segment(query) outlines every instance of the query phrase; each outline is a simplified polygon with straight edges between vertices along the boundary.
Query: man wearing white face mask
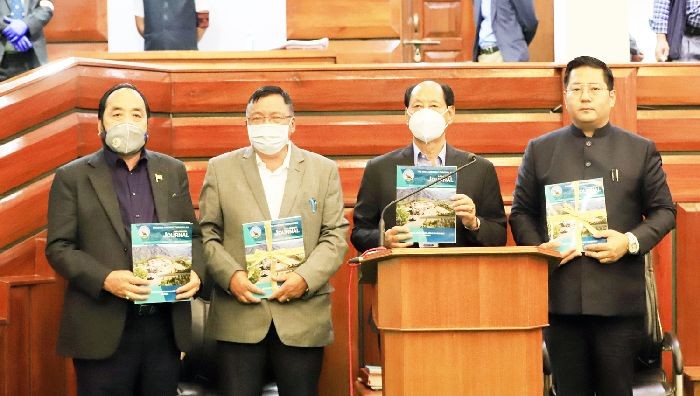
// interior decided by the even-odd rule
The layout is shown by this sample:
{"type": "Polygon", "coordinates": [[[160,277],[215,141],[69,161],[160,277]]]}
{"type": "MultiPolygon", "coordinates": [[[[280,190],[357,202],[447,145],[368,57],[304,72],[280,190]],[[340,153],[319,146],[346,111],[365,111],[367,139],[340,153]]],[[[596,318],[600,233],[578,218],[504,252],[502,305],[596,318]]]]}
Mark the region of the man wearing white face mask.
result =
{"type": "MultiPolygon", "coordinates": [[[[449,86],[431,81],[425,81],[407,89],[404,98],[408,126],[413,135],[413,142],[407,146],[370,160],[366,165],[353,214],[354,225],[351,236],[352,244],[361,252],[378,246],[380,240],[378,226],[382,209],[396,198],[396,167],[400,165],[458,166],[475,161],[457,174],[457,194],[452,197],[455,213],[459,220],[456,235],[456,244],[445,244],[440,246],[501,246],[506,244],[506,218],[498,180],[493,166],[488,160],[468,152],[457,149],[447,144],[445,130],[455,117],[454,94],[449,86]]],[[[385,216],[386,226],[384,237],[384,247],[391,248],[414,246],[409,228],[396,225],[396,217],[390,207],[385,216]]]]}
{"type": "Polygon", "coordinates": [[[334,341],[330,312],[330,287],[328,280],[340,266],[347,248],[346,237],[348,224],[343,215],[343,198],[337,166],[333,161],[299,148],[289,141],[295,127],[292,100],[285,91],[275,86],[264,86],[254,92],[247,105],[246,122],[251,145],[213,158],[209,162],[200,199],[201,223],[208,266],[216,284],[207,327],[211,336],[217,340],[217,363],[220,373],[220,392],[224,395],[260,395],[269,366],[281,394],[300,395],[316,395],[323,357],[323,347],[334,341]],[[276,279],[281,282],[281,287],[265,300],[255,295],[263,292],[248,279],[242,224],[301,215],[305,260],[293,271],[276,279]]]}
{"type": "Polygon", "coordinates": [[[144,96],[132,84],[119,84],[108,90],[100,101],[98,109],[98,132],[104,147],[94,153],[75,160],[56,171],[49,198],[47,247],[46,254],[49,262],[67,281],[58,345],[59,354],[72,357],[76,373],[78,395],[96,395],[175,394],[179,376],[180,352],[188,350],[191,342],[191,310],[189,302],[149,304],[133,304],[137,300],[145,300],[150,292],[149,281],[136,277],[132,271],[131,224],[136,223],[175,222],[193,222],[192,245],[192,270],[189,283],[176,290],[178,300],[189,299],[198,291],[204,271],[201,236],[190,197],[186,169],[182,162],[166,155],[145,149],[150,111],[144,96]]]}

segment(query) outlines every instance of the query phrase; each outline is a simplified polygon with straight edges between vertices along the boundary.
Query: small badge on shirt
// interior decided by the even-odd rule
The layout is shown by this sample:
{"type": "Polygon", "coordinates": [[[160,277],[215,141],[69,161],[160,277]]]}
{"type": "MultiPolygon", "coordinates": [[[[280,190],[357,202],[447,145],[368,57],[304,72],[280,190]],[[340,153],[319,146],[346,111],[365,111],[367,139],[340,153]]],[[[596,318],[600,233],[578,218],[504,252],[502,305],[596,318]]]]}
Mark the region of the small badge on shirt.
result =
{"type": "Polygon", "coordinates": [[[156,183],[162,180],[163,180],[163,176],[160,174],[157,173],[155,174],[154,175],[156,183]]]}

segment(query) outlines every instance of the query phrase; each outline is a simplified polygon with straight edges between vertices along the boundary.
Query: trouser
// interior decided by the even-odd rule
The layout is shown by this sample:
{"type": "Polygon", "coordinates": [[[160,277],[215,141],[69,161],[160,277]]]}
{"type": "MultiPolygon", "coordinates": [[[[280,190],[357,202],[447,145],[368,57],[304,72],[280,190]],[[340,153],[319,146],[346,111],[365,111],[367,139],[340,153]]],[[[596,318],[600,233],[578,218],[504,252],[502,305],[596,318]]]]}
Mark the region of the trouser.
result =
{"type": "Polygon", "coordinates": [[[23,73],[38,66],[34,50],[30,49],[28,52],[4,53],[0,62],[0,82],[5,80],[23,73]]]}
{"type": "Polygon", "coordinates": [[[180,353],[176,345],[173,332],[170,309],[163,306],[154,314],[147,316],[138,316],[133,309],[129,312],[122,338],[116,352],[108,358],[96,360],[90,359],[73,359],[77,378],[78,396],[129,396],[140,395],[144,396],[159,395],[172,396],[176,394],[179,375],[180,353]]]}
{"type": "Polygon", "coordinates": [[[640,347],[643,336],[643,316],[621,317],[611,317],[580,315],[561,315],[549,314],[550,327],[545,330],[545,338],[551,361],[553,376],[558,396],[626,396],[632,396],[632,390],[634,371],[634,361],[640,347]]]}
{"type": "Polygon", "coordinates": [[[500,50],[489,54],[479,54],[477,58],[478,63],[500,63],[504,62],[502,55],[500,50]]]}
{"type": "Polygon", "coordinates": [[[259,396],[267,379],[273,377],[277,384],[280,396],[316,396],[318,392],[318,386],[323,358],[323,347],[295,347],[284,345],[279,338],[272,323],[266,336],[261,342],[252,344],[218,341],[217,346],[217,364],[219,368],[220,391],[223,396],[259,396]],[[273,375],[269,375],[270,368],[273,375]]]}
{"type": "Polygon", "coordinates": [[[700,36],[690,36],[684,35],[682,39],[681,48],[681,53],[679,61],[696,61],[700,60],[700,36]]]}

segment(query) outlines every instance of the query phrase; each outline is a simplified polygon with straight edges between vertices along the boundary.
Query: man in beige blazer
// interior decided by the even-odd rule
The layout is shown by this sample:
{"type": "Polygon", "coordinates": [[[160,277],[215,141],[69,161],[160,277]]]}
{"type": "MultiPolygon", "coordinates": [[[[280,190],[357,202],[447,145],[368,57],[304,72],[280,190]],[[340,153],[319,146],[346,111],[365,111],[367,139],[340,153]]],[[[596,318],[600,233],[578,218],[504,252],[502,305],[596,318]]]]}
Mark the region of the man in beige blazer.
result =
{"type": "Polygon", "coordinates": [[[208,331],[218,342],[217,364],[220,370],[221,393],[227,395],[259,395],[270,368],[281,394],[316,395],[323,357],[323,347],[333,341],[329,279],[340,266],[347,249],[346,237],[348,224],[343,215],[343,197],[337,167],[333,161],[299,148],[288,140],[294,131],[294,115],[291,97],[279,87],[265,85],[252,94],[246,110],[246,121],[251,145],[210,159],[200,200],[201,224],[208,268],[215,282],[208,331]],[[266,299],[258,298],[262,291],[249,281],[246,266],[242,224],[301,215],[306,260],[292,272],[281,277],[281,287],[266,299]]]}

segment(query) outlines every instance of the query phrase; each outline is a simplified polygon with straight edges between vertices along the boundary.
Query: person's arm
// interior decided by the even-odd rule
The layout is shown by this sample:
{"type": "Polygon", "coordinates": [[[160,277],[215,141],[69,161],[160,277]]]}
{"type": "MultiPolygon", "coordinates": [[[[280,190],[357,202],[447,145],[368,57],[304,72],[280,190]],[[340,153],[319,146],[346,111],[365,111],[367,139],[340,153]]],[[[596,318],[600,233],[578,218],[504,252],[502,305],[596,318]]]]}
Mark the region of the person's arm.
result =
{"type": "Polygon", "coordinates": [[[513,195],[513,202],[509,221],[514,239],[517,245],[537,246],[545,242],[539,232],[539,224],[541,220],[541,202],[542,188],[539,184],[535,173],[534,148],[532,140],[526,148],[519,170],[513,195]]]}
{"type": "Polygon", "coordinates": [[[202,237],[201,229],[196,218],[189,187],[189,182],[187,172],[184,164],[180,163],[178,167],[178,178],[180,186],[176,197],[172,197],[177,200],[177,208],[178,218],[174,221],[183,221],[192,223],[192,270],[197,274],[199,279],[203,281],[205,277],[206,268],[203,254],[202,237]]]}
{"type": "Polygon", "coordinates": [[[313,295],[317,290],[324,286],[341,265],[348,248],[346,239],[347,235],[348,223],[344,216],[344,204],[341,184],[337,166],[332,163],[327,179],[322,181],[327,187],[325,197],[318,197],[323,200],[320,235],[317,244],[309,254],[304,263],[294,271],[306,281],[309,295],[313,295]]]}
{"type": "Polygon", "coordinates": [[[138,33],[142,36],[140,37],[144,37],[144,18],[139,16],[135,16],[135,22],[138,33]]]}
{"type": "Polygon", "coordinates": [[[675,227],[676,210],[662,165],[662,159],[652,141],[647,148],[645,159],[645,168],[641,199],[643,200],[642,208],[644,217],[644,221],[630,231],[637,237],[639,244],[639,254],[644,254],[649,251],[660,242],[663,237],[675,227]]]}
{"type": "Polygon", "coordinates": [[[351,241],[353,245],[360,253],[372,248],[378,247],[379,243],[379,234],[378,227],[380,214],[382,209],[380,199],[380,190],[382,182],[377,167],[372,159],[366,164],[360,185],[353,213],[353,227],[351,233],[351,241]]]}
{"type": "Polygon", "coordinates": [[[54,3],[50,0],[42,0],[31,10],[27,14],[23,20],[28,25],[28,38],[37,35],[49,22],[52,18],[54,13],[54,3]]]}
{"type": "Polygon", "coordinates": [[[49,195],[47,247],[45,251],[48,261],[55,270],[71,283],[93,298],[98,298],[102,291],[105,280],[112,270],[104,265],[89,254],[81,250],[78,238],[78,206],[76,180],[64,168],[60,168],[56,171],[49,195]]]}
{"type": "Polygon", "coordinates": [[[650,21],[650,28],[656,33],[657,43],[655,52],[656,60],[663,62],[668,59],[670,48],[667,40],[668,26],[668,22],[670,14],[671,4],[670,5],[671,0],[654,0],[652,17],[650,21]]]}
{"type": "Polygon", "coordinates": [[[482,181],[482,190],[479,196],[479,202],[475,202],[476,206],[476,213],[480,223],[479,229],[475,232],[469,233],[475,236],[478,243],[482,246],[504,246],[507,240],[506,219],[503,200],[501,195],[499,182],[493,164],[487,162],[488,166],[482,181]]]}
{"type": "MultiPolygon", "coordinates": [[[[231,279],[236,271],[246,271],[246,266],[240,263],[233,258],[223,245],[224,235],[224,219],[221,205],[217,173],[216,169],[217,163],[213,158],[208,165],[200,197],[200,224],[202,235],[203,247],[207,268],[216,283],[224,290],[229,291],[231,279]]],[[[240,226],[235,223],[228,226],[240,226]]]]}
{"type": "Polygon", "coordinates": [[[533,39],[534,39],[538,25],[538,20],[536,16],[534,4],[534,0],[512,0],[512,3],[515,9],[517,19],[522,29],[525,40],[529,45],[533,39]]]}

